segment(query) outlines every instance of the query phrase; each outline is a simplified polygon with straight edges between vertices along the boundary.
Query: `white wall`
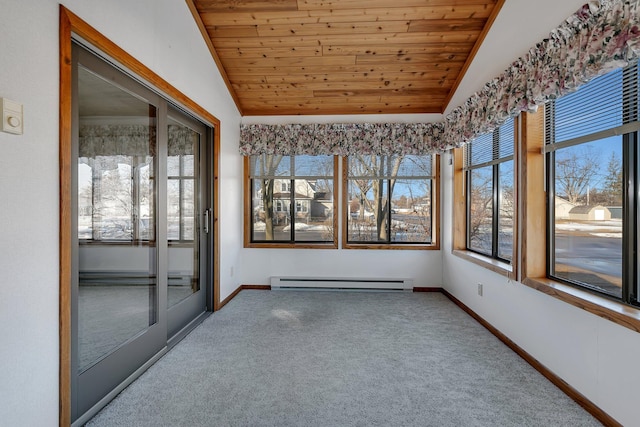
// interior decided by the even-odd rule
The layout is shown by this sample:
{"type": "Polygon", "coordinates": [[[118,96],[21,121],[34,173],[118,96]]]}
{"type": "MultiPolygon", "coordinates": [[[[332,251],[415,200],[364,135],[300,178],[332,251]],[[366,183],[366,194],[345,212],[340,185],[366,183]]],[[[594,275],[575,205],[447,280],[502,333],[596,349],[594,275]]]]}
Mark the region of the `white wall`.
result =
{"type": "MultiPolygon", "coordinates": [[[[58,356],[59,352],[58,311],[59,284],[58,279],[58,110],[59,71],[58,64],[58,2],[53,0],[0,0],[0,96],[24,104],[25,135],[17,136],[0,132],[0,326],[0,425],[53,426],[58,424],[58,356]]],[[[221,120],[222,138],[220,180],[222,204],[220,210],[222,253],[221,266],[237,263],[242,242],[240,222],[242,205],[239,191],[242,174],[240,157],[237,153],[240,117],[219,75],[185,2],[178,0],[69,0],[63,2],[65,6],[221,120]]],[[[223,297],[235,289],[235,284],[223,276],[221,286],[223,297]]]]}
{"type": "MultiPolygon", "coordinates": [[[[267,285],[271,276],[295,276],[377,278],[412,278],[416,287],[440,287],[442,283],[441,269],[440,265],[441,257],[440,251],[386,250],[343,249],[333,250],[257,249],[244,249],[239,271],[243,273],[238,280],[240,284],[267,285]]],[[[344,123],[381,122],[429,122],[441,120],[441,115],[431,114],[413,115],[363,115],[341,116],[283,116],[265,117],[261,116],[243,117],[242,122],[246,124],[255,123],[280,124],[285,123],[329,123],[340,122],[344,123]]],[[[335,183],[335,189],[338,193],[338,200],[342,200],[342,189],[339,183],[335,183]]],[[[343,207],[340,203],[336,210],[338,218],[342,219],[343,207]]],[[[339,219],[338,237],[342,235],[342,225],[339,219]]]]}
{"type": "Polygon", "coordinates": [[[640,350],[640,334],[594,315],[467,261],[452,254],[452,199],[453,166],[448,165],[445,158],[442,167],[444,194],[442,263],[444,288],[552,371],[606,412],[624,425],[637,425],[637,385],[640,381],[640,372],[635,368],[640,350]],[[483,296],[478,295],[476,286],[483,283],[483,296]]]}
{"type": "MultiPolygon", "coordinates": [[[[442,262],[444,287],[455,296],[548,368],[567,382],[623,425],[638,425],[637,408],[637,385],[640,381],[640,371],[635,368],[640,350],[640,334],[565,303],[464,260],[451,254],[452,182],[452,168],[445,157],[441,168],[444,188],[442,233],[443,231],[442,262]],[[484,285],[482,298],[477,293],[477,283],[484,285]]],[[[505,2],[502,10],[445,114],[465,100],[485,83],[502,72],[511,63],[578,9],[586,0],[574,0],[559,2],[552,0],[518,0],[505,2]]]]}

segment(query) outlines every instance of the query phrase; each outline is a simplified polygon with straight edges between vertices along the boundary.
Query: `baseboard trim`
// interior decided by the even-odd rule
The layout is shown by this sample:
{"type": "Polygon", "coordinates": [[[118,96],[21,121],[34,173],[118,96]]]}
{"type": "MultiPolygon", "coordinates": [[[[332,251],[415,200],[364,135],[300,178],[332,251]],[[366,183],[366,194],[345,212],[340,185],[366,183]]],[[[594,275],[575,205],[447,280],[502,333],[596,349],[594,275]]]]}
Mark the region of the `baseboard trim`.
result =
{"type": "Polygon", "coordinates": [[[472,317],[513,351],[521,357],[541,374],[582,407],[605,426],[618,427],[622,427],[622,425],[561,378],[554,373],[509,338],[488,322],[459,300],[445,289],[441,289],[441,292],[460,308],[472,317]]]}
{"type": "Polygon", "coordinates": [[[242,289],[257,290],[271,290],[271,286],[269,285],[242,285],[241,287],[242,289]]]}
{"type": "Polygon", "coordinates": [[[219,310],[227,304],[236,296],[243,290],[247,289],[250,290],[271,290],[271,285],[241,285],[236,289],[226,298],[220,302],[218,309],[219,310]]]}

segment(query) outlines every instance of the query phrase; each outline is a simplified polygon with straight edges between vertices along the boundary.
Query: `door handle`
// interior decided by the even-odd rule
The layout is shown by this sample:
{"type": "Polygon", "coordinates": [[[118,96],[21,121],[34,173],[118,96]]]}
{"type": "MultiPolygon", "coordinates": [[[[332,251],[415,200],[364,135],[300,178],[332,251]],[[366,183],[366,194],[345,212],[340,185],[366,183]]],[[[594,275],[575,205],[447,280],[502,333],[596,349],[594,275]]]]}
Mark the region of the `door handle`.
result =
{"type": "Polygon", "coordinates": [[[208,234],[209,232],[209,223],[210,209],[205,209],[204,212],[204,230],[205,234],[208,234]]]}

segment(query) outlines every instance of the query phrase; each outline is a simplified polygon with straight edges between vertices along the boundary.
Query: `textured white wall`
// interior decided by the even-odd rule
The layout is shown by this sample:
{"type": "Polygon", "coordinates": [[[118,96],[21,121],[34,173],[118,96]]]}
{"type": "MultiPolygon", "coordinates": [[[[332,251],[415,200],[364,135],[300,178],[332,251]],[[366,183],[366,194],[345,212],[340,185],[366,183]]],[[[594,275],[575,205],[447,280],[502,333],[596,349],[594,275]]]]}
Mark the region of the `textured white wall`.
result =
{"type": "MultiPolygon", "coordinates": [[[[0,425],[55,426],[58,419],[58,262],[58,98],[59,82],[58,59],[58,2],[53,0],[0,0],[0,95],[24,104],[25,133],[21,137],[0,132],[0,339],[0,425]]],[[[224,249],[221,254],[222,266],[234,263],[242,244],[240,221],[242,206],[239,189],[242,177],[240,158],[237,154],[239,115],[232,101],[184,1],[128,0],[70,0],[64,2],[65,6],[198,103],[221,121],[221,168],[220,172],[221,198],[221,239],[224,249]]],[[[223,277],[221,287],[223,297],[235,288],[235,284],[223,277]]]]}
{"type": "Polygon", "coordinates": [[[442,164],[443,180],[447,197],[444,202],[443,223],[444,240],[442,265],[444,287],[451,293],[552,371],[567,382],[606,412],[624,425],[637,425],[636,403],[637,399],[636,386],[640,380],[640,372],[634,368],[640,349],[640,334],[594,315],[464,260],[451,253],[451,231],[452,206],[451,202],[452,166],[442,164]],[[483,283],[483,297],[477,294],[477,283],[483,283]]]}
{"type": "Polygon", "coordinates": [[[24,134],[20,136],[0,133],[0,273],[0,393],[0,423],[11,425],[55,425],[58,412],[58,162],[58,87],[57,6],[52,2],[23,2],[1,1],[0,6],[0,97],[4,97],[24,104],[24,134]],[[24,24],[31,21],[34,26],[24,24]]]}
{"type": "MultiPolygon", "coordinates": [[[[442,233],[443,231],[442,262],[444,287],[464,303],[606,412],[624,425],[638,425],[636,385],[640,382],[640,373],[635,367],[640,349],[640,334],[591,314],[494,273],[451,254],[452,182],[452,168],[445,157],[442,166],[444,192],[442,233]],[[483,298],[477,295],[477,283],[484,283],[483,298]]],[[[478,53],[477,59],[470,68],[447,112],[481,88],[483,84],[499,74],[514,60],[543,38],[565,18],[576,11],[586,1],[576,0],[559,2],[552,0],[527,1],[527,0],[506,1],[501,13],[478,53]]]]}

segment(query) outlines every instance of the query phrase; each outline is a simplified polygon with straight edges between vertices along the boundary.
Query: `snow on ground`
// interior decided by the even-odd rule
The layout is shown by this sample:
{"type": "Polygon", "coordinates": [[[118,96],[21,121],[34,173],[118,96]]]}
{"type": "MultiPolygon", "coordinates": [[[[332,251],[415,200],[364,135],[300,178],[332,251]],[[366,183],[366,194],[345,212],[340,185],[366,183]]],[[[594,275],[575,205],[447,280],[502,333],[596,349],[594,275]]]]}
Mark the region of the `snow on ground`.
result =
{"type": "Polygon", "coordinates": [[[555,226],[557,230],[570,231],[578,231],[585,232],[597,237],[622,238],[622,220],[612,220],[610,221],[576,222],[557,222],[555,226]]]}
{"type": "MultiPolygon", "coordinates": [[[[310,225],[303,223],[296,223],[295,226],[295,230],[298,231],[326,231],[328,230],[327,226],[323,225],[310,225]]],[[[283,228],[283,231],[289,231],[291,227],[288,225],[283,228]]]]}

